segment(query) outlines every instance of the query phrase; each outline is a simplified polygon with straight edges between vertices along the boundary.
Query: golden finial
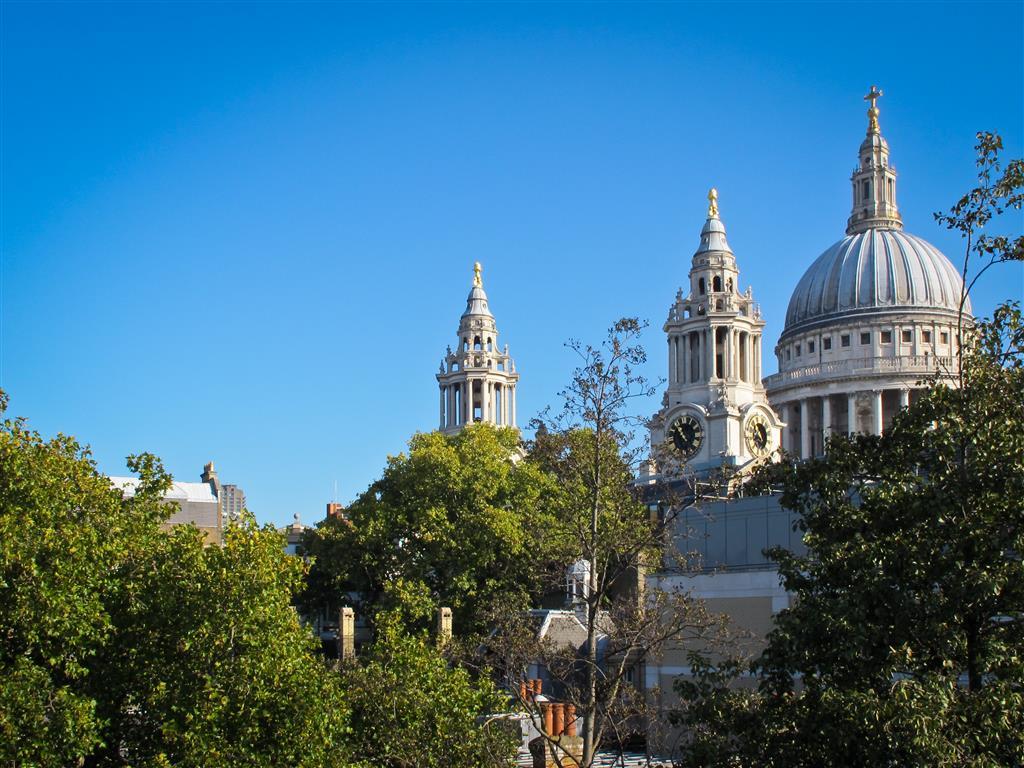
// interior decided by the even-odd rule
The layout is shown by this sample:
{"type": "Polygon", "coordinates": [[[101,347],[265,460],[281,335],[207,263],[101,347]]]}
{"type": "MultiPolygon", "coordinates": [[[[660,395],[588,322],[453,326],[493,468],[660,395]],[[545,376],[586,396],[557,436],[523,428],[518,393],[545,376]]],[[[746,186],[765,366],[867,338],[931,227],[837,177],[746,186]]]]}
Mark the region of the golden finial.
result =
{"type": "Polygon", "coordinates": [[[474,262],[474,286],[478,287],[482,287],[482,279],[481,275],[482,269],[480,262],[474,262]]]}
{"type": "Polygon", "coordinates": [[[707,196],[709,201],[708,216],[710,218],[718,218],[719,215],[717,199],[718,201],[718,194],[716,188],[711,188],[707,196]]]}
{"type": "Polygon", "coordinates": [[[876,101],[879,97],[883,96],[883,92],[876,85],[872,85],[868,94],[864,96],[864,100],[870,102],[870,106],[867,112],[869,119],[869,124],[868,133],[880,133],[878,120],[879,112],[876,101]]]}

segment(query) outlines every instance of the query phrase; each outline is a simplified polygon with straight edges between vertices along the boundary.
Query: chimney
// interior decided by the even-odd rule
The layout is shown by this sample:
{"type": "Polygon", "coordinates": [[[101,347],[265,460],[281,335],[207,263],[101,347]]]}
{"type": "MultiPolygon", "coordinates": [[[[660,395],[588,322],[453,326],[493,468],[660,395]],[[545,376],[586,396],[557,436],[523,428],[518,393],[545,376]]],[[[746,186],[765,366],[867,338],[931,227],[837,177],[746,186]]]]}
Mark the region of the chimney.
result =
{"type": "Polygon", "coordinates": [[[552,716],[552,729],[550,735],[555,737],[560,736],[564,733],[565,727],[565,719],[564,704],[559,703],[551,704],[552,716]]]}
{"type": "Polygon", "coordinates": [[[339,663],[351,660],[355,658],[355,639],[354,610],[350,607],[343,607],[339,613],[338,632],[338,655],[339,663]]]}
{"type": "Polygon", "coordinates": [[[442,607],[438,609],[437,634],[437,642],[438,646],[442,646],[448,643],[452,637],[452,611],[450,607],[442,607]]]}
{"type": "Polygon", "coordinates": [[[335,502],[329,502],[326,506],[326,511],[327,519],[338,518],[345,518],[344,507],[341,503],[335,502]]]}
{"type": "Polygon", "coordinates": [[[565,711],[565,733],[567,736],[575,738],[577,736],[576,715],[576,709],[574,705],[568,703],[564,705],[565,711]]]}
{"type": "Polygon", "coordinates": [[[554,736],[553,729],[553,705],[550,703],[542,703],[541,708],[543,720],[543,725],[544,733],[550,736],[554,736]]]}

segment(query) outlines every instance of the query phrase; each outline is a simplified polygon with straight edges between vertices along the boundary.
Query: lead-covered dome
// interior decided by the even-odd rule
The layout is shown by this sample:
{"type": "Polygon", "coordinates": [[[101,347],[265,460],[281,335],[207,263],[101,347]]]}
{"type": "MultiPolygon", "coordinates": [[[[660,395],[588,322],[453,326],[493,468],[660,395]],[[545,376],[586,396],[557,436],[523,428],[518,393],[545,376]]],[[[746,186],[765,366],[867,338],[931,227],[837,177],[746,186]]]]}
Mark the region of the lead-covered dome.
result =
{"type": "MultiPolygon", "coordinates": [[[[871,229],[846,236],[817,258],[798,283],[788,306],[784,333],[789,333],[812,324],[816,325],[841,315],[849,319],[851,315],[897,309],[947,310],[954,314],[958,311],[962,283],[960,275],[949,259],[927,241],[897,229],[871,229]]],[[[969,300],[964,307],[967,313],[971,312],[969,300]]]]}

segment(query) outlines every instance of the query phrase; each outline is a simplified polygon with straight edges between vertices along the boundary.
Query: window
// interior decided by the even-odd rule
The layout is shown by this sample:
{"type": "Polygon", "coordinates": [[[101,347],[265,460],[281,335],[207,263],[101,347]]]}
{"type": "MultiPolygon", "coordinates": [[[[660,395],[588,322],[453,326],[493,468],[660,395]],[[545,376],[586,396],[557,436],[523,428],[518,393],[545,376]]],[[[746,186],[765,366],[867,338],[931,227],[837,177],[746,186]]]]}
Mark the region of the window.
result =
{"type": "Polygon", "coordinates": [[[720,276],[715,276],[713,279],[713,292],[722,292],[722,281],[720,276]]]}
{"type": "Polygon", "coordinates": [[[851,343],[851,338],[849,334],[841,334],[841,347],[849,347],[851,343]]]}
{"type": "Polygon", "coordinates": [[[705,286],[705,282],[704,278],[700,278],[698,282],[698,289],[700,294],[703,295],[706,293],[705,286]]]}
{"type": "Polygon", "coordinates": [[[860,345],[867,345],[871,343],[871,336],[870,332],[861,332],[860,337],[860,345]]]}
{"type": "Polygon", "coordinates": [[[932,332],[929,330],[922,330],[922,339],[924,343],[931,343],[932,339],[932,332]]]}
{"type": "Polygon", "coordinates": [[[801,355],[801,345],[796,343],[795,348],[795,356],[798,357],[801,355]]]}
{"type": "Polygon", "coordinates": [[[791,359],[791,352],[788,348],[786,351],[786,359],[787,361],[791,359]]]}
{"type": "Polygon", "coordinates": [[[886,330],[880,331],[880,339],[881,343],[886,344],[892,343],[892,331],[886,330]]]}
{"type": "Polygon", "coordinates": [[[832,341],[831,337],[826,337],[822,339],[822,348],[826,351],[831,350],[832,346],[832,341]]]}
{"type": "Polygon", "coordinates": [[[942,344],[948,344],[949,342],[949,336],[948,332],[941,332],[940,335],[940,340],[942,344]]]}
{"type": "Polygon", "coordinates": [[[912,342],[912,330],[903,330],[901,334],[902,342],[907,343],[912,342]]]}

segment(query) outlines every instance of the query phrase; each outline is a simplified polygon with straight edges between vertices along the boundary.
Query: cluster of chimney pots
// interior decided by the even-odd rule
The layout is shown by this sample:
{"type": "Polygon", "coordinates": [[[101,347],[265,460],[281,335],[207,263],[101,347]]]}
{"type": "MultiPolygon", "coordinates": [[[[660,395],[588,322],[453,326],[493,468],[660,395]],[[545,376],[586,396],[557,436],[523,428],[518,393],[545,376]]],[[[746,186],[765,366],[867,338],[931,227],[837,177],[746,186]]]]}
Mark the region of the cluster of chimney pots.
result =
{"type": "Polygon", "coordinates": [[[543,732],[552,739],[562,736],[577,737],[576,716],[576,707],[572,704],[546,701],[537,703],[537,699],[542,693],[542,680],[538,679],[520,681],[520,698],[525,704],[538,703],[543,721],[543,732]]]}

